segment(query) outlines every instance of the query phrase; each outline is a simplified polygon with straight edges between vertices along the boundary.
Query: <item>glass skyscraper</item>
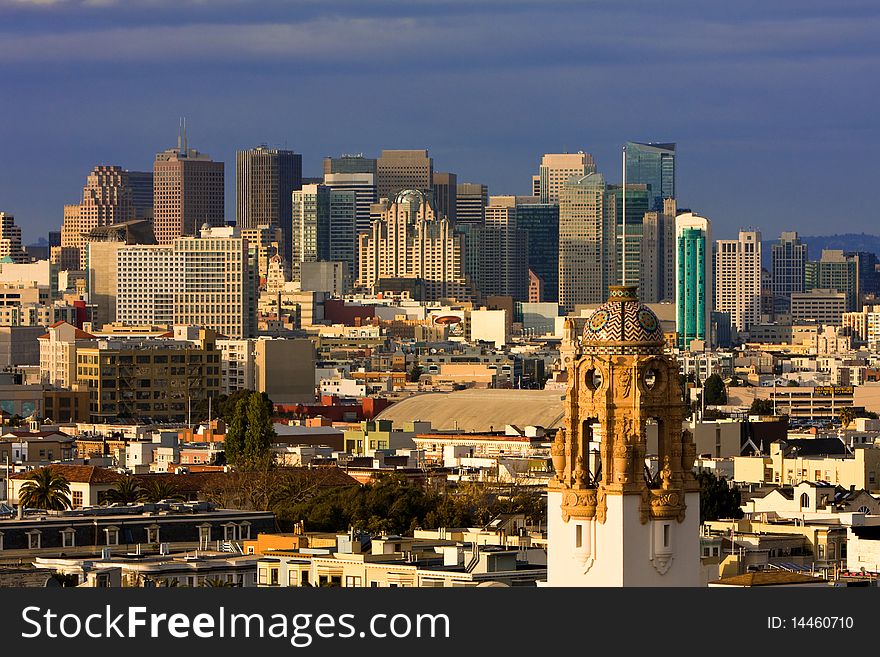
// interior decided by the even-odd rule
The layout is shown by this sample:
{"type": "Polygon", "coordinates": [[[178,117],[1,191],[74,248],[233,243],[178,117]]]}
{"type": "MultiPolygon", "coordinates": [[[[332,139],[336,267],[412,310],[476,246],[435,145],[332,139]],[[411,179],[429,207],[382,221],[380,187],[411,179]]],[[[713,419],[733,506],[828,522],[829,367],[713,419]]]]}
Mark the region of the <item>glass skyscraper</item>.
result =
{"type": "Polygon", "coordinates": [[[710,271],[711,273],[711,254],[710,223],[708,219],[689,213],[682,213],[676,217],[676,326],[678,334],[678,346],[682,349],[689,349],[693,340],[711,341],[710,330],[710,313],[712,309],[710,271]]]}
{"type": "Polygon", "coordinates": [[[559,231],[559,204],[525,203],[518,202],[516,206],[517,226],[528,233],[528,267],[541,279],[543,286],[542,302],[558,302],[559,231]]]}
{"type": "Polygon", "coordinates": [[[675,198],[675,143],[651,143],[627,142],[625,146],[626,178],[627,185],[641,183],[649,186],[652,199],[650,210],[662,211],[664,199],[675,198]]]}

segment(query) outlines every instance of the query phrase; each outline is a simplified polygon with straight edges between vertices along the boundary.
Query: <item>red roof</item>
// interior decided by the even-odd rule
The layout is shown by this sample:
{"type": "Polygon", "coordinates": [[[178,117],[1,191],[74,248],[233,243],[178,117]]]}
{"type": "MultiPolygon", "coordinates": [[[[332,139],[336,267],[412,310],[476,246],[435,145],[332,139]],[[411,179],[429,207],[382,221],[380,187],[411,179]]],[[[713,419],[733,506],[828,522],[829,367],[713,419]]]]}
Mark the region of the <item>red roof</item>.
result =
{"type": "MultiPolygon", "coordinates": [[[[54,473],[63,476],[68,482],[75,483],[104,484],[113,484],[123,476],[113,470],[95,466],[54,464],[47,467],[54,473]]],[[[37,470],[21,473],[10,476],[10,479],[25,480],[30,479],[37,470]]]]}
{"type": "MultiPolygon", "coordinates": [[[[90,340],[95,339],[97,337],[80,329],[75,327],[75,339],[79,339],[90,340]]],[[[48,328],[56,328],[64,324],[70,324],[62,320],[52,323],[48,328]]],[[[48,332],[38,337],[38,339],[49,339],[50,335],[48,332]]]]}

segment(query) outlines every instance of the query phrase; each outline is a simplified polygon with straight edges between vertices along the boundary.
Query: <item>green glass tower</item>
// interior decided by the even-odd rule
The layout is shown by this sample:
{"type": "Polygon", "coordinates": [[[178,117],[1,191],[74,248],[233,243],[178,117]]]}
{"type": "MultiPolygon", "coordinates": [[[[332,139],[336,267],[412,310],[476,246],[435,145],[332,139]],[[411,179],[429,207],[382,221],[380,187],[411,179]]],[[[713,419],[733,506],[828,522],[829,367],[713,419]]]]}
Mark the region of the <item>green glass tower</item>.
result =
{"type": "Polygon", "coordinates": [[[659,211],[663,209],[663,199],[676,198],[675,185],[675,165],[676,143],[653,143],[627,142],[625,146],[626,176],[627,183],[640,183],[648,185],[650,190],[652,199],[650,209],[659,211]]]}
{"type": "Polygon", "coordinates": [[[710,272],[711,256],[710,224],[708,219],[689,213],[684,213],[676,217],[676,321],[679,349],[689,349],[693,340],[711,341],[709,316],[712,309],[710,272]]]}

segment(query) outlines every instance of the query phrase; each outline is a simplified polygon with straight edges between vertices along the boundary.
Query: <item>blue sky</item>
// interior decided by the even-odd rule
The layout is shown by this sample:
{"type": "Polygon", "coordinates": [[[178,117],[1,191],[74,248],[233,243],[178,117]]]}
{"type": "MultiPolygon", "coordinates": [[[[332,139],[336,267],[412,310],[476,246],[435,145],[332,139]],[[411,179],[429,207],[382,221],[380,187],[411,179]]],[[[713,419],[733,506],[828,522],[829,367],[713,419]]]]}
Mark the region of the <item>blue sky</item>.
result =
{"type": "Polygon", "coordinates": [[[606,179],[620,181],[620,148],[625,140],[678,142],[678,202],[710,216],[716,237],[733,236],[740,227],[757,227],[769,238],[788,228],[807,234],[877,232],[875,192],[877,172],[880,4],[872,1],[740,0],[736,3],[608,0],[286,0],[0,0],[0,209],[15,214],[28,242],[60,226],[63,203],[78,202],[88,169],[101,162],[137,170],[150,169],[154,153],[175,144],[178,117],[187,116],[191,146],[227,162],[227,218],[234,219],[234,152],[263,142],[303,152],[305,175],[319,175],[322,157],[343,152],[377,153],[381,148],[429,148],[437,170],[458,172],[460,181],[486,182],[494,194],[525,194],[542,152],[591,151],[606,179]]]}

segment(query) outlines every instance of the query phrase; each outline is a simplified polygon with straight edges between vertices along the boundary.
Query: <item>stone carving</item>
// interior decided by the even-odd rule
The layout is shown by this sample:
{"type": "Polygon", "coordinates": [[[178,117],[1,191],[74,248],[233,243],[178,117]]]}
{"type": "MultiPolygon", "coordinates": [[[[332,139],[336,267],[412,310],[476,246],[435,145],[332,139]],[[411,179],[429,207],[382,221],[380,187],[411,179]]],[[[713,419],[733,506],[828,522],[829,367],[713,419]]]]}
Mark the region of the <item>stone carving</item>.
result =
{"type": "Polygon", "coordinates": [[[560,482],[564,482],[564,472],[566,464],[566,448],[565,439],[566,433],[564,428],[560,428],[557,432],[554,440],[551,446],[551,458],[556,475],[556,479],[560,482]]]}
{"type": "Polygon", "coordinates": [[[563,520],[567,523],[570,518],[583,519],[594,518],[597,514],[597,506],[598,502],[597,491],[594,489],[586,489],[578,491],[572,490],[564,494],[561,507],[563,520]]]}
{"type": "Polygon", "coordinates": [[[631,389],[632,378],[632,374],[630,368],[624,367],[622,371],[621,376],[622,397],[627,398],[629,397],[631,389]]]}

